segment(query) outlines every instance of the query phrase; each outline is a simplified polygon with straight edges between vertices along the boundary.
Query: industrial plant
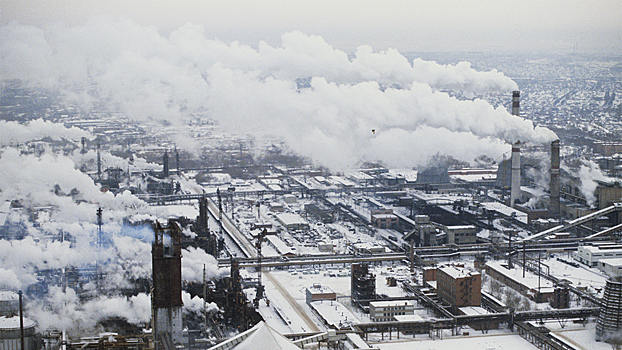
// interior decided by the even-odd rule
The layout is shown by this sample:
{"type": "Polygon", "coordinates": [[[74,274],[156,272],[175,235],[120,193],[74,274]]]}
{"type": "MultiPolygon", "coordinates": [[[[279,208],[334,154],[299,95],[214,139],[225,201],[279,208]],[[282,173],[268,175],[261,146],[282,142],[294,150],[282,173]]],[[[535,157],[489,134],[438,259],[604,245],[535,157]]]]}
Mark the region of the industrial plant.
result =
{"type": "MultiPolygon", "coordinates": [[[[457,81],[472,79],[457,87],[428,82],[430,95],[390,76],[370,84],[347,85],[300,75],[287,84],[273,83],[290,73],[226,73],[240,80],[252,79],[253,96],[268,88],[291,89],[265,95],[292,99],[291,105],[260,107],[247,95],[248,122],[237,134],[226,128],[229,119],[212,117],[222,111],[219,103],[238,93],[209,96],[214,103],[194,109],[192,99],[165,102],[178,105],[179,119],[159,119],[155,112],[139,121],[128,112],[92,102],[88,113],[47,91],[27,87],[17,80],[3,81],[2,104],[0,160],[0,350],[134,349],[138,350],[209,349],[395,349],[421,342],[488,341],[490,335],[523,349],[599,349],[622,344],[622,155],[621,129],[592,127],[586,137],[557,119],[561,109],[579,105],[567,91],[555,99],[543,98],[542,84],[524,78],[519,85],[496,71],[482,74],[469,67],[476,78],[461,76],[457,81]],[[331,120],[327,129],[308,127],[307,112],[331,120]],[[546,124],[536,113],[551,99],[556,103],[546,124]],[[254,120],[252,114],[285,114],[274,120],[254,120]],[[316,97],[340,102],[313,107],[316,97]],[[355,118],[371,110],[378,122],[355,118]],[[390,99],[370,103],[377,96],[390,99]]],[[[621,80],[618,72],[612,92],[602,99],[602,115],[620,112],[621,80]]],[[[225,91],[230,85],[203,77],[205,83],[225,91]]],[[[429,67],[454,75],[453,68],[432,63],[429,67]]],[[[505,349],[478,342],[473,348],[505,349]]],[[[414,59],[400,56],[413,68],[414,59]]],[[[607,79],[598,88],[611,88],[607,79]]]]}

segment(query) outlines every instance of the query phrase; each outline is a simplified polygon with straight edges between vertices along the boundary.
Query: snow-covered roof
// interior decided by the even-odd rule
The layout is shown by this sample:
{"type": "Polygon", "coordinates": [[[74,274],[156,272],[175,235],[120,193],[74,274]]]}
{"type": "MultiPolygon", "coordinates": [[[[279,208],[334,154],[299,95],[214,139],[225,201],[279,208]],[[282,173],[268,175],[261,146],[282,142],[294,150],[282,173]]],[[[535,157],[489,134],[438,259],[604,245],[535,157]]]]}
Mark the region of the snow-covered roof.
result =
{"type": "Polygon", "coordinates": [[[609,259],[602,259],[598,261],[602,264],[606,264],[615,267],[622,267],[622,258],[611,258],[609,259]]]}
{"type": "MultiPolygon", "coordinates": [[[[11,330],[20,329],[20,317],[18,316],[10,317],[0,316],[0,329],[5,330],[11,330]]],[[[35,322],[26,318],[23,319],[24,327],[25,328],[30,328],[35,326],[35,322]]]]}
{"type": "Polygon", "coordinates": [[[442,271],[448,275],[455,279],[457,278],[461,278],[469,276],[478,275],[479,275],[479,273],[470,271],[468,269],[462,268],[458,268],[452,265],[453,266],[446,266],[439,269],[441,271],[442,271]]]}
{"type": "Polygon", "coordinates": [[[401,300],[395,301],[378,301],[370,302],[370,306],[371,305],[377,308],[380,307],[386,307],[405,306],[413,306],[413,308],[415,304],[414,301],[410,300],[401,300]]]}
{"type": "Polygon", "coordinates": [[[230,339],[226,342],[227,344],[219,344],[209,349],[210,350],[223,350],[227,349],[238,350],[255,350],[259,349],[264,350],[299,350],[301,349],[264,322],[262,321],[247,331],[240,334],[235,337],[230,339]],[[226,345],[231,343],[231,347],[226,345]]]}
{"type": "Polygon", "coordinates": [[[12,291],[0,291],[0,301],[14,301],[19,299],[19,295],[16,293],[12,291]]]}
{"type": "Polygon", "coordinates": [[[282,213],[277,215],[278,220],[282,222],[283,224],[288,225],[307,224],[307,221],[299,215],[291,213],[282,213]]]}

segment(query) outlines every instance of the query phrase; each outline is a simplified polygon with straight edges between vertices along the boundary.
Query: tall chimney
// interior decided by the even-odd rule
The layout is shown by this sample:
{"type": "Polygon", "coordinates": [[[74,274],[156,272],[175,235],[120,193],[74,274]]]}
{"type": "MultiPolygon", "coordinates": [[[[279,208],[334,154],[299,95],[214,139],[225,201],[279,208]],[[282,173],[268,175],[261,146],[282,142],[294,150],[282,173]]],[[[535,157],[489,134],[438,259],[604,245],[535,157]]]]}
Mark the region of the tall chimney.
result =
{"type": "Polygon", "coordinates": [[[520,141],[518,141],[512,145],[511,166],[511,178],[510,201],[510,206],[515,208],[515,201],[519,198],[520,194],[521,175],[520,152],[520,141]]]}
{"type": "MultiPolygon", "coordinates": [[[[511,179],[510,202],[510,206],[513,207],[515,206],[515,201],[519,198],[520,194],[521,173],[520,172],[521,165],[520,164],[520,141],[518,141],[512,145],[511,166],[511,179]]],[[[519,116],[520,112],[520,91],[513,91],[512,98],[512,115],[519,116]]]]}
{"type": "Polygon", "coordinates": [[[520,91],[513,91],[512,102],[512,115],[519,116],[520,114],[520,91]]]}
{"type": "Polygon", "coordinates": [[[550,182],[550,217],[560,220],[560,184],[559,180],[560,174],[560,140],[556,140],[551,143],[551,159],[550,182]]]}
{"type": "Polygon", "coordinates": [[[166,149],[163,156],[163,172],[162,174],[163,178],[167,178],[169,175],[169,159],[168,154],[166,149]]]}

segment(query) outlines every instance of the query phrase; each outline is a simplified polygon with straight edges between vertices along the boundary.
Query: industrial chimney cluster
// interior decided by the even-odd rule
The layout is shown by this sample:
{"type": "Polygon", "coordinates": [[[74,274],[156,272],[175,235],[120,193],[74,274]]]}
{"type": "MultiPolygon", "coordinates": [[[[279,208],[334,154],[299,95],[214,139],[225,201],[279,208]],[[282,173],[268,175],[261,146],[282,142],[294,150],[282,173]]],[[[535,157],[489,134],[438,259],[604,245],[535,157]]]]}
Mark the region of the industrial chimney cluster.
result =
{"type": "MultiPolygon", "coordinates": [[[[550,217],[558,220],[561,218],[560,195],[560,140],[556,140],[551,143],[551,158],[550,181],[550,192],[549,213],[550,217]]],[[[521,141],[517,141],[512,145],[511,162],[511,179],[510,200],[509,205],[514,208],[517,200],[520,196],[521,172],[520,149],[521,145],[521,141]]],[[[512,98],[512,115],[519,116],[520,112],[520,91],[514,91],[512,98]]]]}

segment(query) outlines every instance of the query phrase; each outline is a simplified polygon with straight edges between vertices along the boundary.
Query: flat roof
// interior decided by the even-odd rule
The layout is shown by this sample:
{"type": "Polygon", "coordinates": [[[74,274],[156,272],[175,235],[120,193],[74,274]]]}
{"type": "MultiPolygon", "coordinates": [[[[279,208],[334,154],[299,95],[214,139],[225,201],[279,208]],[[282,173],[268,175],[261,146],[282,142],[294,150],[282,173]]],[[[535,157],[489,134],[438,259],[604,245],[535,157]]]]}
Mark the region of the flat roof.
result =
{"type": "Polygon", "coordinates": [[[449,275],[455,279],[457,278],[461,278],[471,276],[479,275],[479,272],[474,272],[464,268],[458,268],[452,265],[448,266],[446,266],[438,269],[449,275]]]}
{"type": "Polygon", "coordinates": [[[326,286],[322,285],[315,285],[311,287],[307,287],[307,289],[310,293],[315,294],[320,294],[335,293],[333,290],[326,286]]]}
{"type": "Polygon", "coordinates": [[[622,267],[622,258],[609,258],[607,259],[601,259],[599,263],[606,264],[616,267],[622,267]]]}
{"type": "Polygon", "coordinates": [[[370,306],[371,305],[375,307],[381,307],[402,306],[413,306],[414,308],[415,302],[412,300],[396,300],[392,301],[378,301],[370,302],[370,306]]]}

